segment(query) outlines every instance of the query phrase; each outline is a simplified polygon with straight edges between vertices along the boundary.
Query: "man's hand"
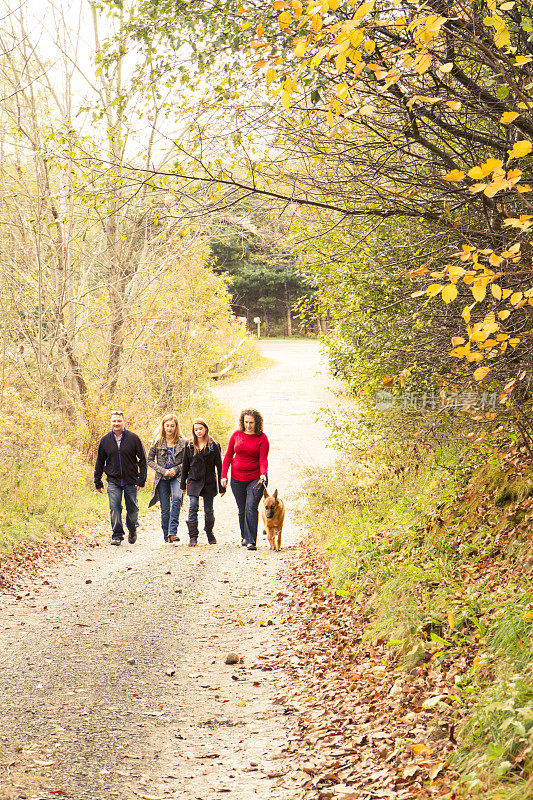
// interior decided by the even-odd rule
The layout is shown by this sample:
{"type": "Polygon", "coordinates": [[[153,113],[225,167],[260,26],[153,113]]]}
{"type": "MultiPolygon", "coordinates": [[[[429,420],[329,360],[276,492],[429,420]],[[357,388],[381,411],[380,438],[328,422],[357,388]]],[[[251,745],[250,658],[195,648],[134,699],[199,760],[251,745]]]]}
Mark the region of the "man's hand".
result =
{"type": "Polygon", "coordinates": [[[103,487],[95,487],[97,492],[102,493],[104,492],[103,487]]]}

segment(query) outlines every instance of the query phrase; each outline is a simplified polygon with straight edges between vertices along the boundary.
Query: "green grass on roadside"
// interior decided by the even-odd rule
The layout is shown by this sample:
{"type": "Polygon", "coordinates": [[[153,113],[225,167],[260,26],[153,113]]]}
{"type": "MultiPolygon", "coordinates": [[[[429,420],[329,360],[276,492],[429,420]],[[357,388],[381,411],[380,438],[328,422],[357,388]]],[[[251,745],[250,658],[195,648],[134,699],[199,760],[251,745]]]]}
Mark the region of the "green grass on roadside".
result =
{"type": "Polygon", "coordinates": [[[389,643],[392,665],[409,669],[423,663],[452,677],[457,697],[458,748],[449,761],[458,774],[456,797],[489,800],[522,800],[533,795],[533,580],[531,548],[531,523],[533,519],[533,471],[529,468],[518,469],[497,454],[468,462],[459,438],[449,437],[449,443],[438,451],[428,448],[415,459],[405,460],[384,448],[363,459],[354,458],[347,470],[347,455],[334,471],[309,477],[303,523],[321,545],[330,566],[332,584],[339,591],[350,593],[360,613],[368,618],[367,637],[389,643]]]}

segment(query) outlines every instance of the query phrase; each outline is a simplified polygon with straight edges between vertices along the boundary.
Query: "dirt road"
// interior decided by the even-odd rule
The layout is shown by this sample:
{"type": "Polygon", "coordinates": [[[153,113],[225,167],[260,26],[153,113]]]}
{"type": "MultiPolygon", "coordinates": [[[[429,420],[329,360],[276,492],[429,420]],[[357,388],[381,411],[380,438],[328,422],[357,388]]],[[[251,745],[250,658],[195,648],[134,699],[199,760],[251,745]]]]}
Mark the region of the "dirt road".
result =
{"type": "MultiPolygon", "coordinates": [[[[263,545],[254,554],[239,546],[233,497],[216,500],[218,546],[204,543],[192,550],[183,545],[164,546],[154,518],[143,523],[137,544],[113,548],[108,543],[77,555],[59,569],[39,575],[29,596],[19,599],[3,597],[0,618],[0,795],[3,800],[61,797],[79,800],[126,800],[177,797],[193,800],[210,800],[226,794],[241,798],[301,798],[284,755],[286,736],[283,709],[272,702],[274,684],[283,685],[284,675],[272,669],[268,658],[283,641],[284,625],[275,595],[283,588],[276,572],[291,552],[272,553],[263,545]],[[234,667],[224,663],[230,651],[242,659],[234,667]]],[[[265,429],[271,440],[270,485],[282,487],[285,495],[296,485],[300,468],[332,458],[324,448],[324,429],[313,420],[317,410],[327,399],[325,371],[316,342],[282,342],[262,344],[263,353],[274,361],[272,367],[241,382],[218,388],[217,394],[235,410],[253,404],[265,413],[265,429]]],[[[289,515],[284,544],[294,543],[297,533],[289,515]]],[[[184,521],[179,522],[183,540],[184,521]]]]}

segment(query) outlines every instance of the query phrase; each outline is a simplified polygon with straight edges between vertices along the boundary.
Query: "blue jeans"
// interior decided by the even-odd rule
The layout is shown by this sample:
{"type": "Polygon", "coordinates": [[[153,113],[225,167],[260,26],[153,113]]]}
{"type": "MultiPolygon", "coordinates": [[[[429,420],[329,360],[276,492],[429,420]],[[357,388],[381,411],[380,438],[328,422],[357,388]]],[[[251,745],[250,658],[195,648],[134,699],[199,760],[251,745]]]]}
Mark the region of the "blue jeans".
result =
{"type": "Polygon", "coordinates": [[[124,530],[122,522],[122,498],[123,494],[126,508],[126,525],[129,532],[133,534],[138,526],[138,520],[139,508],[137,498],[137,486],[133,485],[122,487],[108,480],[107,487],[107,491],[110,509],[110,518],[113,538],[124,539],[124,530]]]}
{"type": "Polygon", "coordinates": [[[177,477],[171,480],[162,478],[158,483],[157,490],[161,507],[161,525],[165,541],[167,541],[169,536],[176,536],[178,527],[180,512],[182,506],[183,498],[179,480],[177,477]]]}
{"type": "Polygon", "coordinates": [[[238,515],[241,538],[248,544],[256,545],[258,525],[258,510],[259,504],[263,495],[263,488],[259,479],[254,479],[250,481],[239,481],[231,478],[231,488],[235,498],[238,508],[238,515]]]}
{"type": "MultiPolygon", "coordinates": [[[[215,520],[213,504],[214,500],[214,497],[204,497],[204,519],[206,532],[212,532],[215,520]]],[[[199,496],[189,496],[189,510],[187,522],[190,522],[198,526],[199,496]]]]}

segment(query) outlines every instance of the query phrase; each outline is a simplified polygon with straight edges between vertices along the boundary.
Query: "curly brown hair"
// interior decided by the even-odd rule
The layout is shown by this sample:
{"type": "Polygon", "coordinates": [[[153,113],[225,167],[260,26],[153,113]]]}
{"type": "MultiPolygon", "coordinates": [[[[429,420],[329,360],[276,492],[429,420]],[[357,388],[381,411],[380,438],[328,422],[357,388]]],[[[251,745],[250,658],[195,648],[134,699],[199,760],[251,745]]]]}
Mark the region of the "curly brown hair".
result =
{"type": "Polygon", "coordinates": [[[248,408],[243,410],[240,415],[239,420],[239,430],[244,432],[245,429],[244,424],[244,416],[252,416],[255,422],[254,433],[259,434],[263,433],[263,418],[261,414],[258,410],[252,408],[248,408]]]}

